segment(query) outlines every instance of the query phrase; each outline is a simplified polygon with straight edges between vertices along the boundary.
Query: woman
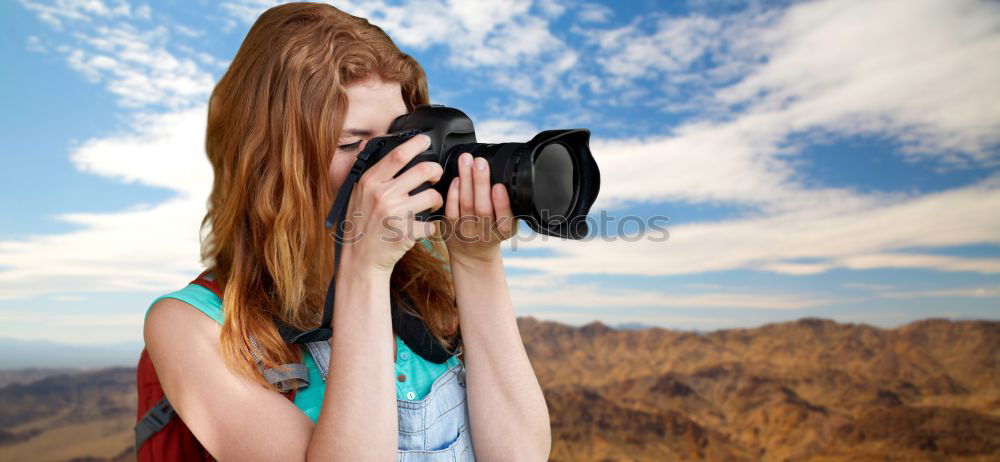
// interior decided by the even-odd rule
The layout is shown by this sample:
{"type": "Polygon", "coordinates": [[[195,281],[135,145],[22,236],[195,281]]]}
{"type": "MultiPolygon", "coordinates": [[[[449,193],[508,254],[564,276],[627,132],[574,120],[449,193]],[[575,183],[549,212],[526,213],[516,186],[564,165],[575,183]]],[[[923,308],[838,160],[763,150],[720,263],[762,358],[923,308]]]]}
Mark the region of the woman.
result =
{"type": "Polygon", "coordinates": [[[407,193],[426,181],[437,182],[442,167],[428,161],[395,176],[403,165],[428,146],[427,136],[415,136],[363,174],[349,201],[347,231],[337,278],[329,357],[329,378],[317,379],[316,363],[302,347],[285,343],[275,327],[275,320],[304,331],[318,326],[333,263],[332,244],[322,223],[335,193],[368,138],[385,134],[394,118],[429,100],[424,72],[411,57],[399,51],[381,29],[325,4],[295,3],[269,8],[256,22],[210,98],[206,150],[215,172],[202,251],[206,265],[224,292],[224,304],[193,285],[155,300],[148,311],[144,331],[147,348],[170,403],[205,448],[218,460],[436,460],[435,456],[487,460],[545,460],[551,447],[547,407],[520,338],[504,274],[499,242],[516,232],[504,186],[490,187],[488,166],[463,153],[459,175],[444,197],[430,189],[412,196],[407,193]],[[414,354],[391,327],[391,303],[405,298],[443,347],[452,350],[460,328],[463,353],[440,365],[414,354]],[[439,423],[462,428],[435,429],[455,441],[427,441],[430,435],[399,427],[436,392],[435,386],[461,394],[462,413],[453,413],[439,423]],[[255,345],[267,367],[303,361],[311,368],[309,385],[298,390],[293,403],[262,379],[255,364],[255,345]],[[445,222],[413,221],[412,214],[445,205],[445,222]],[[470,440],[463,454],[448,453],[465,434],[470,440]],[[465,378],[460,388],[454,388],[453,374],[465,378]],[[440,232],[435,226],[444,223],[455,232],[440,232]],[[400,219],[410,232],[400,239],[400,219]],[[433,238],[441,233],[445,246],[433,238]]]}

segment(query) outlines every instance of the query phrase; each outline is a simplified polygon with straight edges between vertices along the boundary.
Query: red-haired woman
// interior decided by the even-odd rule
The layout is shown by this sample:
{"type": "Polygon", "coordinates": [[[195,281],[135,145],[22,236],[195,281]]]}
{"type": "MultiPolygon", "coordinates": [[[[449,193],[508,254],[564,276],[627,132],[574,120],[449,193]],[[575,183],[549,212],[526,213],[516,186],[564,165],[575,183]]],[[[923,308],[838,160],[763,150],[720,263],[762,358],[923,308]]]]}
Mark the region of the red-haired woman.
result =
{"type": "Polygon", "coordinates": [[[294,3],[273,7],[260,15],[210,97],[206,148],[215,176],[204,226],[202,257],[223,298],[196,284],[157,298],[148,310],[144,330],[146,346],[169,402],[204,447],[218,460],[545,460],[551,445],[547,406],[519,335],[505,278],[499,242],[516,232],[504,186],[490,186],[488,166],[462,154],[459,176],[444,196],[430,189],[412,196],[408,192],[443,175],[441,167],[429,161],[393,176],[430,142],[421,134],[402,144],[361,176],[348,205],[349,224],[336,283],[331,339],[304,346],[285,342],[276,324],[306,331],[319,325],[328,282],[333,274],[333,245],[324,226],[325,213],[366,140],[386,133],[394,118],[429,102],[424,70],[378,27],[324,4],[294,3]],[[437,344],[430,350],[407,343],[394,328],[391,307],[399,304],[423,322],[437,344]],[[258,365],[270,368],[301,362],[307,371],[291,402],[261,375],[258,365]],[[412,214],[444,205],[451,232],[440,245],[440,222],[413,221],[412,214]],[[383,222],[390,218],[401,220],[388,229],[383,222]],[[399,228],[413,230],[401,237],[399,228]]]}

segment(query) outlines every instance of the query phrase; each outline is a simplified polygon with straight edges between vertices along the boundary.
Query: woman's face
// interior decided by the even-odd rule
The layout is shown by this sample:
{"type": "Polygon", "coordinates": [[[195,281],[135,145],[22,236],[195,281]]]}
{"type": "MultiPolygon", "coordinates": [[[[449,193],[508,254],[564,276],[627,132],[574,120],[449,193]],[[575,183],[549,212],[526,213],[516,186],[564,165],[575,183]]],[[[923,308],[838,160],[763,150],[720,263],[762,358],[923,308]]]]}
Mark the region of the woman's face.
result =
{"type": "Polygon", "coordinates": [[[376,78],[372,78],[346,86],[349,104],[337,148],[333,156],[329,170],[329,178],[334,190],[338,190],[349,171],[357,155],[363,149],[365,142],[373,137],[387,134],[391,121],[407,112],[401,93],[400,83],[386,83],[376,78]]]}

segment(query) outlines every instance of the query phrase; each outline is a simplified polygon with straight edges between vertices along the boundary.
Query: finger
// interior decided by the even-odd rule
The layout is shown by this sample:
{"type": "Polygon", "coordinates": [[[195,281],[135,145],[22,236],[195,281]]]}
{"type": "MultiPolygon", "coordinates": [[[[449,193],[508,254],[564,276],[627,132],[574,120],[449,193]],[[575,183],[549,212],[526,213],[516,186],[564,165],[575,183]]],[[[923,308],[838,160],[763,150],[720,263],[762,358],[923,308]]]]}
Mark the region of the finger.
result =
{"type": "Polygon", "coordinates": [[[435,183],[440,180],[443,173],[443,169],[439,163],[430,161],[424,161],[416,164],[398,176],[387,181],[389,184],[389,190],[397,193],[408,194],[412,191],[426,182],[435,183]]]}
{"type": "Polygon", "coordinates": [[[464,216],[474,214],[474,209],[473,182],[472,167],[473,155],[464,152],[459,158],[459,195],[460,215],[464,216]]]}
{"type": "Polygon", "coordinates": [[[396,147],[369,169],[366,175],[371,175],[373,179],[377,179],[381,181],[387,181],[393,178],[399,171],[404,166],[419,154],[424,152],[430,147],[431,139],[426,135],[420,134],[413,137],[396,147]]]}
{"type": "Polygon", "coordinates": [[[429,222],[415,221],[412,230],[412,238],[414,241],[418,241],[422,239],[426,239],[431,236],[433,236],[436,229],[436,222],[432,221],[429,222]]]}
{"type": "Polygon", "coordinates": [[[493,204],[496,215],[498,231],[505,236],[511,235],[514,228],[515,222],[508,193],[505,186],[501,183],[492,186],[493,204]]]}
{"type": "Polygon", "coordinates": [[[440,193],[433,189],[427,189],[407,199],[404,206],[404,213],[409,217],[426,210],[436,211],[444,204],[444,200],[440,193]]]}
{"type": "Polygon", "coordinates": [[[452,180],[448,189],[445,205],[445,214],[446,220],[442,220],[442,238],[447,239],[451,237],[456,230],[456,226],[458,222],[459,214],[459,178],[455,176],[452,180]]]}
{"type": "Polygon", "coordinates": [[[474,160],[473,170],[474,209],[477,217],[482,225],[480,228],[480,237],[485,242],[490,242],[493,236],[494,220],[492,202],[490,192],[489,165],[484,158],[480,157],[474,160]]]}
{"type": "Polygon", "coordinates": [[[480,157],[475,159],[473,173],[474,207],[476,215],[483,217],[493,217],[493,209],[490,192],[489,164],[484,158],[480,157]]]}
{"type": "Polygon", "coordinates": [[[445,217],[451,220],[457,220],[459,215],[459,197],[458,199],[459,191],[459,178],[456,177],[452,179],[451,183],[448,189],[445,205],[445,217]]]}

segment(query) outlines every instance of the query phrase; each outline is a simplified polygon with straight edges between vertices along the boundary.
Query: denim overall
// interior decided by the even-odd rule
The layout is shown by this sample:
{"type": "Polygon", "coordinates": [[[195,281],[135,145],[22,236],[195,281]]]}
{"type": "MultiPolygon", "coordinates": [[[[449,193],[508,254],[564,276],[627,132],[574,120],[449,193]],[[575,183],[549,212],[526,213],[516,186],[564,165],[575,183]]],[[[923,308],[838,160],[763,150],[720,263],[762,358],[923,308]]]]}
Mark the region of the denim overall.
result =
{"type": "MultiPolygon", "coordinates": [[[[458,362],[435,380],[426,396],[419,400],[397,400],[398,424],[398,447],[397,458],[398,462],[455,462],[476,461],[469,426],[464,363],[458,362]]],[[[329,371],[330,345],[326,340],[306,344],[325,381],[329,371]]]]}

